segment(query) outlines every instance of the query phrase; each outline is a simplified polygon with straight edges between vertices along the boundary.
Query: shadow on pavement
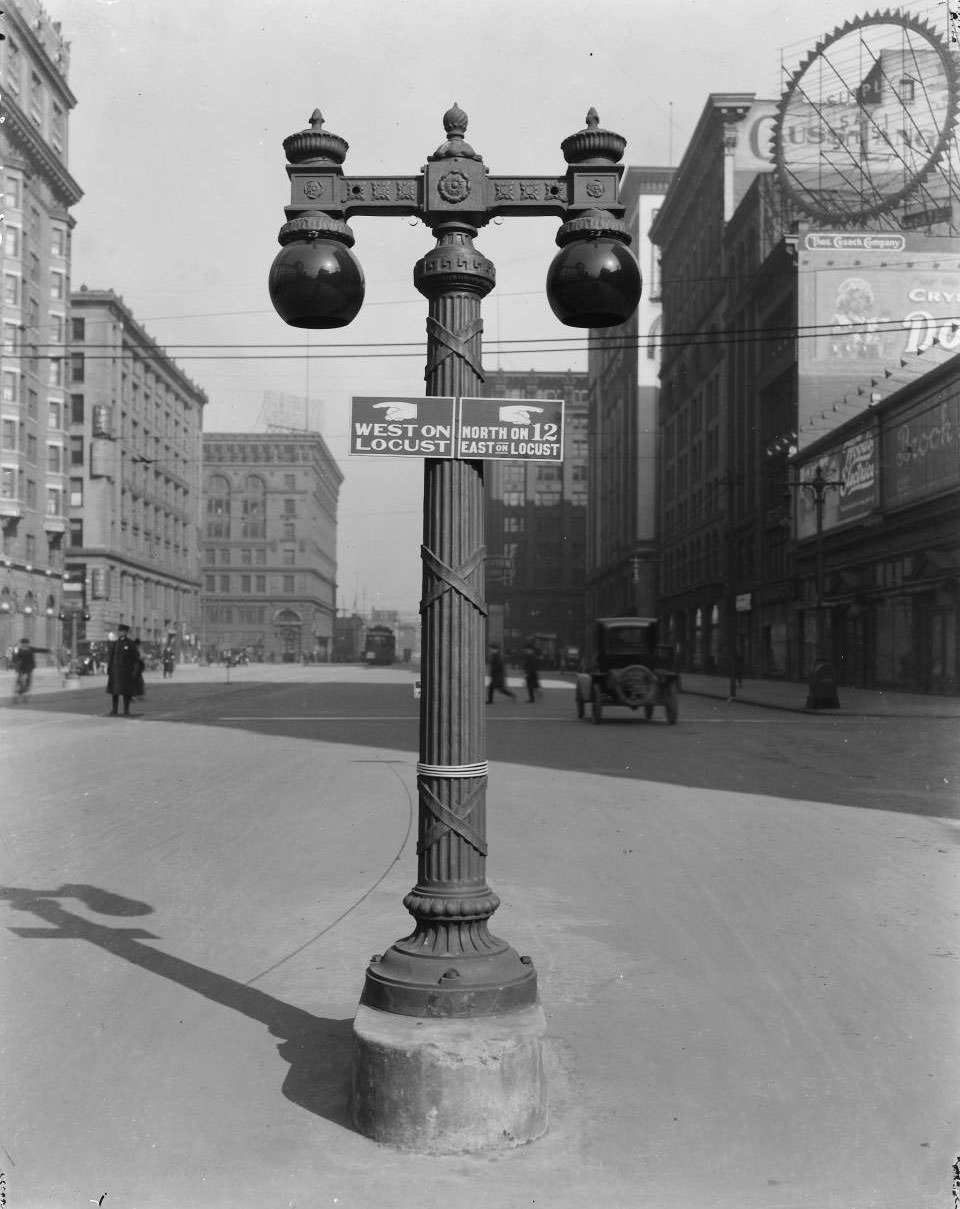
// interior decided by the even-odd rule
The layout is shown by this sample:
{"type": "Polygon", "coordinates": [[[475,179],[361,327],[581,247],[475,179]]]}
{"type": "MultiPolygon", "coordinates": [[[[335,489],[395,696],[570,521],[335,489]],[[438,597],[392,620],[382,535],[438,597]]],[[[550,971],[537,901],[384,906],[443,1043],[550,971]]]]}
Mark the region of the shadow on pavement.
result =
{"type": "Polygon", "coordinates": [[[23,939],[82,939],[118,957],[267,1026],[271,1035],[281,1039],[277,1052],[290,1065],[281,1091],[292,1103],[347,1129],[353,1129],[348,1112],[353,1019],[338,1020],[321,1018],[276,999],[266,993],[156,949],[142,942],[159,939],[151,932],[135,927],[115,928],[92,922],[64,908],[57,899],[76,898],[97,913],[127,917],[152,914],[153,908],[94,886],[78,884],[47,891],[15,887],[0,887],[0,898],[7,900],[13,910],[28,913],[44,923],[44,927],[13,927],[9,930],[23,939]]]}

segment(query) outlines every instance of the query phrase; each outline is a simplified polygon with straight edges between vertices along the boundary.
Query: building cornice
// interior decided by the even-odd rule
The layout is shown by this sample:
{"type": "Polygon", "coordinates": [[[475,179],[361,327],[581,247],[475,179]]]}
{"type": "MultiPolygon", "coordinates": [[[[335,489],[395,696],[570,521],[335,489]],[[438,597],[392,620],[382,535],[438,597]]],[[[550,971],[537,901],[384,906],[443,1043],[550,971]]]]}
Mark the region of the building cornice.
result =
{"type": "Polygon", "coordinates": [[[204,469],[213,472],[227,468],[232,464],[241,465],[248,469],[252,464],[226,461],[207,464],[208,454],[217,443],[263,445],[305,444],[309,446],[319,447],[323,457],[324,464],[336,478],[337,488],[344,480],[344,476],[321,432],[309,430],[278,433],[223,432],[211,432],[205,431],[201,434],[204,453],[204,469]]]}
{"type": "Polygon", "coordinates": [[[111,290],[91,290],[83,287],[71,293],[71,309],[78,312],[84,307],[103,308],[113,311],[123,330],[123,338],[134,342],[142,348],[157,370],[161,369],[177,380],[182,391],[187,394],[202,408],[209,400],[204,390],[191,381],[175,361],[146,331],[135,318],[120,296],[111,290]]]}
{"type": "Polygon", "coordinates": [[[4,130],[11,143],[21,149],[32,166],[41,172],[58,198],[66,206],[74,205],[83,197],[83,190],[44,140],[34,124],[8,94],[4,99],[4,130]]]}
{"type": "Polygon", "coordinates": [[[105,547],[70,547],[65,553],[65,562],[70,564],[81,563],[104,563],[130,574],[136,574],[158,582],[181,585],[186,588],[195,589],[199,592],[201,585],[200,579],[192,577],[188,574],[174,571],[155,561],[144,561],[121,550],[105,547]]]}
{"type": "Polygon", "coordinates": [[[627,167],[621,187],[621,200],[628,205],[632,199],[648,195],[665,195],[677,171],[677,168],[661,166],[639,166],[633,165],[627,167]]]}
{"type": "Polygon", "coordinates": [[[670,186],[650,231],[651,241],[662,247],[669,234],[682,220],[682,213],[698,194],[698,181],[710,161],[708,152],[722,154],[726,137],[741,122],[757,99],[755,93],[714,93],[709,96],[679,165],[675,170],[670,186]]]}
{"type": "MultiPolygon", "coordinates": [[[[6,14],[21,40],[28,49],[31,60],[44,69],[50,83],[55,87],[67,108],[74,108],[78,101],[66,81],[66,70],[70,57],[66,54],[69,44],[60,39],[63,48],[56,59],[52,58],[44,44],[37,36],[34,29],[27,22],[24,15],[16,5],[9,5],[6,14]]],[[[5,106],[9,103],[9,96],[4,98],[5,106]]]]}

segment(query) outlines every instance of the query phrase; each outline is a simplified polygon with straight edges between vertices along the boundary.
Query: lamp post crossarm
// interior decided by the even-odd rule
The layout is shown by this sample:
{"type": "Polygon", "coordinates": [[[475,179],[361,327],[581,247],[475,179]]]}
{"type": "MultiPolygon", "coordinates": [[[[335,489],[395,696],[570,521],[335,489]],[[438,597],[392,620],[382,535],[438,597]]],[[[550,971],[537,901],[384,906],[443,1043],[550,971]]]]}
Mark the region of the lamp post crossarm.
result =
{"type": "Polygon", "coordinates": [[[420,176],[343,176],[337,169],[326,166],[319,170],[307,165],[288,165],[292,196],[286,212],[289,219],[318,212],[346,220],[352,217],[380,215],[421,218],[429,227],[458,216],[477,228],[497,217],[555,217],[566,220],[595,207],[621,219],[626,209],[619,201],[618,185],[623,166],[607,166],[601,171],[575,166],[562,176],[491,176],[476,163],[446,160],[439,171],[437,164],[428,164],[420,176]]]}

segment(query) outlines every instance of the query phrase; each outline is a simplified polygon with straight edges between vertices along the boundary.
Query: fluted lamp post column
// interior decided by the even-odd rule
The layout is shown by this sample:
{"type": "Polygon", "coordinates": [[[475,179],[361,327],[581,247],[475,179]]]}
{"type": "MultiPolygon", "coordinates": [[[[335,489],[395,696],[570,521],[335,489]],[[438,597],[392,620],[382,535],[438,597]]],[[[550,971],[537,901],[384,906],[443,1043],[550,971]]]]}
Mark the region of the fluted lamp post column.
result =
{"type": "MultiPolygon", "coordinates": [[[[488,922],[500,903],[486,881],[486,735],[484,686],[487,612],[484,592],[483,461],[428,458],[424,464],[421,682],[418,799],[417,883],[403,900],[414,921],[414,930],[369,961],[354,1030],[353,1118],[359,1129],[381,1141],[429,1152],[467,1151],[528,1142],[546,1130],[546,1093],[541,1052],[544,1028],[533,961],[490,932],[488,922]]],[[[363,302],[364,284],[347,219],[354,215],[413,215],[429,225],[437,242],[414,267],[414,285],[428,299],[426,395],[459,398],[481,394],[481,301],[495,287],[494,265],[473,246],[478,230],[496,216],[553,215],[563,219],[547,281],[548,300],[557,317],[573,327],[603,327],[625,322],[638,304],[641,284],[618,194],[625,139],[601,128],[592,109],[585,128],[562,142],[567,172],[553,177],[492,177],[466,139],[467,115],[456,104],[443,117],[446,138],[414,177],[344,177],[342,166],[348,144],[326,130],[318,110],[307,129],[284,140],[292,192],[270,279],[271,298],[282,319],[297,327],[336,328],[352,321],[363,302]]]]}

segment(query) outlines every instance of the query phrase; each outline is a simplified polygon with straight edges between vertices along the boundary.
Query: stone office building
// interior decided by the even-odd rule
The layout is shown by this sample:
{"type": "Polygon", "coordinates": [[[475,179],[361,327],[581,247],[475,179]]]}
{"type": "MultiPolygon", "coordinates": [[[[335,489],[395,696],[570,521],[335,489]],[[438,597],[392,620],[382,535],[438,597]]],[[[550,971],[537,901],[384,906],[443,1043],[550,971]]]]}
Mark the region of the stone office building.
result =
{"type": "MultiPolygon", "coordinates": [[[[67,568],[85,586],[82,596],[88,620],[78,623],[79,636],[98,642],[106,639],[120,621],[128,624],[149,650],[171,642],[182,656],[195,647],[199,609],[198,530],[202,417],[207,396],[146,333],[120,297],[111,290],[90,290],[83,286],[71,296],[71,350],[67,374],[69,437],[68,458],[69,504],[67,568]]],[[[65,642],[70,648],[70,627],[77,622],[68,606],[65,612],[65,642]]]]}
{"type": "Polygon", "coordinates": [[[0,524],[2,528],[2,565],[0,569],[0,655],[23,636],[52,652],[59,646],[67,499],[68,418],[65,407],[72,219],[69,210],[83,194],[68,170],[68,118],[76,100],[68,84],[69,50],[59,27],[34,0],[6,3],[0,44],[0,164],[2,168],[3,218],[0,257],[3,356],[0,437],[0,524]]]}
{"type": "Polygon", "coordinates": [[[320,433],[306,431],[280,434],[208,433],[203,440],[202,614],[199,638],[204,659],[212,660],[241,655],[251,660],[272,662],[329,661],[333,655],[337,568],[336,555],[338,498],[343,476],[320,433]]]}

